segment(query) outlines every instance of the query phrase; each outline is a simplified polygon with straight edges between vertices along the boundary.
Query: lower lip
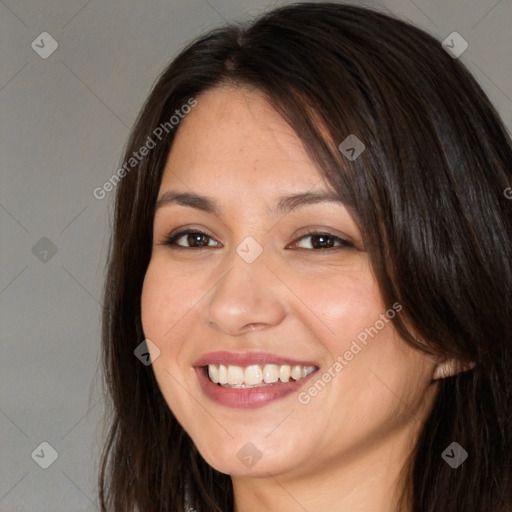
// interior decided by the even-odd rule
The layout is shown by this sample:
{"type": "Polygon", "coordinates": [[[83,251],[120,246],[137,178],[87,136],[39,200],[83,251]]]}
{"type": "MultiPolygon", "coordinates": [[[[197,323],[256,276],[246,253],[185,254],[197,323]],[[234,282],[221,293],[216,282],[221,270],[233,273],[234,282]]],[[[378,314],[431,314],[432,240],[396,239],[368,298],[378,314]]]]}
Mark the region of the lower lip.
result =
{"type": "Polygon", "coordinates": [[[307,376],[297,381],[293,381],[286,383],[279,382],[260,387],[246,388],[230,388],[221,386],[210,381],[206,375],[204,367],[195,367],[202,389],[209,399],[222,405],[234,408],[253,408],[263,406],[276,400],[281,399],[299,390],[309,378],[315,374],[316,370],[307,376]]]}

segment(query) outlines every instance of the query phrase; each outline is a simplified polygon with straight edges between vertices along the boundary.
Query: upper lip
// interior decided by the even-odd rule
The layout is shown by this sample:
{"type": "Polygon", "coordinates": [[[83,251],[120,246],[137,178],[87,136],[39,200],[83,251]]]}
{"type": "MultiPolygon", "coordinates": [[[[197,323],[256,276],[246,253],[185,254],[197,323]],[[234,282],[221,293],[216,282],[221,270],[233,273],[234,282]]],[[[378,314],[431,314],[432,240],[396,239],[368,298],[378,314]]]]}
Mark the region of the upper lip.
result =
{"type": "Polygon", "coordinates": [[[194,367],[202,367],[211,364],[219,364],[240,366],[244,366],[271,364],[280,364],[293,366],[297,365],[306,366],[318,366],[310,361],[301,361],[275,354],[264,352],[245,352],[241,353],[237,352],[219,351],[206,353],[194,362],[194,367]]]}

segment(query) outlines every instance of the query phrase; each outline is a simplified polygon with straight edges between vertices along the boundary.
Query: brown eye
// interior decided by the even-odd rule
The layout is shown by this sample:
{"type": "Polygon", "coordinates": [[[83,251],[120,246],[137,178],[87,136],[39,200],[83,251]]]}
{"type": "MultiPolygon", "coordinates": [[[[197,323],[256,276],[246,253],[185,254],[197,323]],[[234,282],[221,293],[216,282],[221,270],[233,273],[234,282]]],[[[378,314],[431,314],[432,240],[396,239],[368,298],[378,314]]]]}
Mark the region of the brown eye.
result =
{"type": "Polygon", "coordinates": [[[325,249],[349,247],[353,247],[353,245],[348,241],[336,236],[329,233],[316,232],[312,232],[302,237],[296,242],[293,245],[303,249],[325,249]],[[310,243],[306,243],[301,248],[300,244],[302,240],[306,240],[310,238],[310,243]]]}
{"type": "Polygon", "coordinates": [[[173,235],[164,241],[164,245],[172,246],[174,248],[201,248],[215,246],[210,244],[210,242],[216,243],[209,235],[201,231],[183,231],[173,235]]]}

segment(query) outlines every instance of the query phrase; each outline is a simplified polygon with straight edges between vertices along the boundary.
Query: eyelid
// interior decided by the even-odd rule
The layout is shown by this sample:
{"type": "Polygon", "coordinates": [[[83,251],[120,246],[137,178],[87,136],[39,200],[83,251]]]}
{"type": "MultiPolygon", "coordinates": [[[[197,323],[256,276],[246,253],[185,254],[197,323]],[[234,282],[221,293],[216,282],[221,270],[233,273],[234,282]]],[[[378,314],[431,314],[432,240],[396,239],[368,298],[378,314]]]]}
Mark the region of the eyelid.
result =
{"type": "MultiPolygon", "coordinates": [[[[323,235],[335,239],[341,243],[332,247],[317,249],[296,248],[311,252],[323,252],[350,247],[355,248],[354,243],[347,237],[341,236],[333,233],[327,228],[322,229],[316,228],[304,228],[292,242],[286,246],[286,249],[297,245],[304,238],[323,235]]],[[[214,236],[205,229],[188,226],[184,226],[173,231],[168,235],[157,245],[164,245],[176,250],[195,250],[212,248],[212,246],[189,247],[176,244],[176,240],[187,234],[201,234],[206,236],[218,244],[223,247],[222,243],[217,241],[214,236]]],[[[219,248],[218,246],[213,248],[219,248]]]]}
{"type": "Polygon", "coordinates": [[[295,245],[303,239],[309,237],[318,236],[322,236],[320,235],[331,237],[339,241],[340,245],[329,248],[321,249],[310,249],[298,248],[300,249],[312,252],[317,252],[333,250],[346,247],[347,248],[355,248],[354,244],[348,237],[344,237],[333,233],[328,230],[324,229],[309,229],[309,230],[299,235],[292,243],[287,246],[288,247],[295,245]]]}
{"type": "Polygon", "coordinates": [[[355,247],[355,243],[350,236],[346,235],[346,234],[333,229],[332,228],[322,227],[308,226],[310,227],[303,228],[297,231],[295,238],[292,244],[294,244],[301,239],[308,236],[323,235],[332,237],[337,239],[341,241],[345,244],[350,246],[355,247]]]}
{"type": "Polygon", "coordinates": [[[206,230],[202,228],[198,228],[191,226],[184,226],[172,231],[167,235],[164,238],[158,245],[165,245],[170,247],[173,249],[194,249],[196,250],[206,248],[211,248],[211,246],[197,247],[191,247],[181,246],[173,243],[178,239],[185,235],[194,233],[195,234],[202,234],[213,240],[222,247],[222,244],[216,240],[216,239],[211,233],[206,230]]]}

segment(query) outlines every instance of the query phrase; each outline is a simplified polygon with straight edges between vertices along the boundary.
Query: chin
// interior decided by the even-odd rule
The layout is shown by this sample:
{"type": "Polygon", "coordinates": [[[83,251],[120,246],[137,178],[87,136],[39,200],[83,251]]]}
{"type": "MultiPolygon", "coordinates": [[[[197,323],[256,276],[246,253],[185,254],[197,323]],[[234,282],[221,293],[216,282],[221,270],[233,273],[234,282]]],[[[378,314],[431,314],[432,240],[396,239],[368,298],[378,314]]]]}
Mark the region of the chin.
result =
{"type": "Polygon", "coordinates": [[[218,471],[233,476],[267,477],[271,475],[292,471],[304,457],[297,453],[298,448],[306,448],[298,439],[294,439],[290,436],[276,435],[274,439],[265,438],[265,435],[253,436],[246,434],[238,435],[225,442],[220,442],[219,439],[204,440],[197,442],[192,438],[200,454],[208,464],[218,471]]]}

